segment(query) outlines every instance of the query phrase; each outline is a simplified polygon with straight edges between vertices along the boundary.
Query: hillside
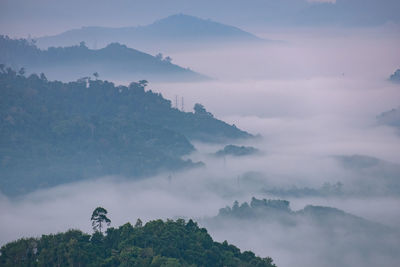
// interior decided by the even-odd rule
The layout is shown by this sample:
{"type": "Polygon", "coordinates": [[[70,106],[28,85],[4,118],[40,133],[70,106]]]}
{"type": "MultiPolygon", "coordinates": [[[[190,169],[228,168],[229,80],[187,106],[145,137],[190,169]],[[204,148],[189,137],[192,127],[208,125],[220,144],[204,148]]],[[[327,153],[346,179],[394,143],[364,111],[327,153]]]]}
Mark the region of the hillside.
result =
{"type": "Polygon", "coordinates": [[[113,42],[118,42],[133,45],[138,48],[143,49],[150,47],[158,48],[159,51],[165,49],[167,44],[174,44],[178,46],[189,43],[196,44],[216,43],[255,42],[259,42],[263,40],[252,34],[235,27],[196,17],[182,14],[177,14],[158,20],[151,24],[144,26],[116,28],[98,27],[86,27],[70,30],[54,36],[49,36],[37,38],[37,43],[39,47],[46,48],[52,46],[58,46],[75,45],[83,41],[92,46],[103,47],[113,42]],[[161,42],[163,46],[159,46],[161,42]]]}
{"type": "Polygon", "coordinates": [[[349,235],[384,236],[390,234],[400,234],[391,231],[394,230],[381,224],[375,223],[365,219],[332,207],[309,205],[300,210],[295,211],[290,208],[290,202],[286,200],[272,199],[258,199],[253,197],[250,203],[245,202],[240,205],[236,200],[231,208],[228,206],[219,210],[218,216],[213,217],[205,220],[205,225],[214,227],[229,224],[235,224],[240,225],[247,222],[249,225],[262,223],[267,224],[279,224],[283,227],[293,228],[301,226],[305,224],[313,227],[315,231],[325,234],[330,234],[334,232],[341,233],[334,238],[338,238],[342,235],[349,235]]]}
{"type": "Polygon", "coordinates": [[[230,242],[239,243],[249,249],[255,250],[259,253],[267,253],[273,255],[290,255],[291,259],[287,261],[280,257],[276,257],[277,264],[288,266],[366,266],[371,263],[381,266],[396,266],[399,261],[399,241],[400,234],[396,228],[392,228],[354,215],[332,207],[309,205],[302,209],[295,211],[291,209],[289,201],[283,200],[260,199],[252,198],[251,202],[240,204],[236,201],[232,206],[221,209],[217,216],[205,219],[201,222],[217,240],[222,240],[223,236],[229,236],[230,242]],[[380,264],[381,259],[385,259],[385,263],[380,264]]]}
{"type": "Polygon", "coordinates": [[[83,79],[74,82],[64,83],[57,81],[48,81],[44,74],[25,77],[22,69],[19,74],[8,68],[0,71],[0,191],[9,194],[19,194],[29,192],[36,189],[104,175],[121,175],[129,177],[135,177],[154,174],[162,170],[175,170],[203,165],[180,159],[195,149],[189,140],[195,139],[207,142],[218,142],[226,139],[249,138],[250,134],[215,118],[208,112],[198,109],[193,112],[183,112],[171,107],[171,102],[163,98],[162,95],[145,89],[147,82],[142,81],[125,86],[116,86],[108,81],[83,79]]]}
{"type": "Polygon", "coordinates": [[[66,232],[53,235],[44,235],[40,238],[28,238],[9,243],[1,248],[0,266],[139,266],[172,266],[177,267],[182,266],[207,266],[211,267],[215,266],[248,267],[252,266],[267,267],[275,267],[271,258],[264,258],[256,257],[254,253],[250,251],[241,252],[238,248],[225,242],[221,243],[215,242],[207,232],[206,228],[199,228],[197,224],[190,220],[186,223],[182,218],[175,221],[169,220],[165,222],[161,220],[151,221],[142,226],[139,222],[135,227],[128,223],[118,228],[109,228],[105,236],[99,232],[92,235],[85,234],[78,230],[70,230],[66,232]]]}
{"type": "Polygon", "coordinates": [[[83,41],[77,45],[66,47],[50,47],[46,50],[40,50],[33,44],[24,39],[17,40],[8,38],[7,36],[0,36],[0,63],[6,64],[16,69],[23,67],[30,73],[37,73],[44,72],[51,79],[63,80],[64,81],[75,80],[79,78],[88,76],[95,72],[99,73],[103,78],[117,80],[128,80],[145,78],[154,81],[196,81],[208,79],[207,77],[172,63],[170,58],[156,57],[139,51],[117,43],[112,43],[101,49],[95,50],[89,49],[83,41]]]}

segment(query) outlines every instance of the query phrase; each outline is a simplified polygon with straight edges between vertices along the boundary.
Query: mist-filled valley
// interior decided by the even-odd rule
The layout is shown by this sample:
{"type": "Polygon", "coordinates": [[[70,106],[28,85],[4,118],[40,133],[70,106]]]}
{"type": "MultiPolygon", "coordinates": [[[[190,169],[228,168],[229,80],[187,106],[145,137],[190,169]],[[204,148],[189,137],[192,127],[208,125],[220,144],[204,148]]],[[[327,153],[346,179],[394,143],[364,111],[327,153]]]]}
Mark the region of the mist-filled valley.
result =
{"type": "MultiPolygon", "coordinates": [[[[1,137],[0,160],[0,246],[0,265],[7,266],[13,258],[12,241],[33,237],[32,259],[46,263],[50,235],[77,228],[86,233],[93,233],[90,215],[95,207],[106,207],[112,226],[102,234],[104,254],[83,266],[272,266],[269,257],[279,267],[300,266],[373,266],[394,267],[400,265],[400,86],[398,82],[400,31],[397,23],[358,27],[330,25],[268,25],[244,19],[236,25],[227,17],[203,20],[200,8],[194,16],[164,14],[125,29],[119,25],[106,25],[94,34],[91,28],[72,27],[69,32],[51,30],[35,41],[3,36],[0,42],[1,137]],[[125,248],[135,245],[129,255],[137,260],[128,264],[125,248]],[[215,242],[211,250],[208,235],[196,226],[204,227],[215,242]],[[225,244],[224,240],[240,249],[242,254],[225,244]],[[183,246],[178,237],[193,242],[183,246]],[[180,253],[168,252],[175,244],[180,253]],[[190,23],[194,23],[198,29],[192,33],[190,23]],[[173,233],[162,235],[159,229],[173,233]],[[170,248],[164,242],[172,239],[170,248]],[[143,224],[135,224],[139,217],[143,224]]],[[[95,247],[96,229],[94,235],[74,238],[95,247]]],[[[82,245],[81,252],[91,256],[87,246],[82,245]]],[[[65,257],[70,258],[68,240],[65,257]]]]}

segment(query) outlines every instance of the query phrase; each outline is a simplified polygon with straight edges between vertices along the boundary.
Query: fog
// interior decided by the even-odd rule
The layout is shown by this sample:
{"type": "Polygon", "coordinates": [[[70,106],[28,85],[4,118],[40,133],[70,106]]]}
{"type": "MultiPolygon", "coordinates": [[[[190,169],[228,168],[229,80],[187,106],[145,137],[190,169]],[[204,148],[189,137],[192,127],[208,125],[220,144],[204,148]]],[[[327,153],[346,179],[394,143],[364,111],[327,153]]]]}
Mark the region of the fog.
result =
{"type": "MultiPolygon", "coordinates": [[[[96,206],[107,208],[113,227],[129,221],[134,223],[138,217],[145,221],[160,218],[193,218],[207,225],[205,218],[216,216],[219,209],[238,201],[250,201],[251,197],[266,198],[283,198],[262,189],[299,187],[320,188],[325,182],[344,184],[344,194],[324,196],[287,196],[293,210],[300,210],[309,204],[334,207],[386,226],[397,236],[400,222],[400,193],[388,193],[387,188],[399,185],[398,177],[377,176],[368,169],[359,172],[347,169],[333,156],[350,155],[364,155],[377,158],[394,166],[400,165],[400,138],[396,129],[376,124],[376,116],[382,112],[399,106],[400,87],[387,81],[388,76],[400,65],[400,33],[392,28],[376,28],[371,30],[343,29],[339,30],[319,29],[262,33],[283,42],[244,47],[223,47],[207,50],[174,52],[168,53],[177,63],[216,79],[208,82],[192,83],[150,83],[149,87],[171,100],[184,98],[184,109],[189,112],[195,103],[202,103],[214,116],[253,134],[261,134],[260,138],[234,142],[238,145],[248,145],[258,148],[262,153],[254,156],[217,158],[211,154],[222,148],[223,144],[206,144],[194,142],[197,151],[186,157],[205,163],[205,167],[176,173],[166,173],[140,180],[134,180],[127,177],[93,177],[93,180],[60,186],[14,198],[0,197],[0,240],[1,244],[18,238],[58,232],[71,228],[78,228],[91,233],[90,214],[96,206]]],[[[376,265],[383,266],[397,266],[400,260],[396,248],[398,240],[381,240],[373,245],[375,233],[346,237],[342,234],[332,235],[325,234],[325,229],[302,222],[290,228],[277,222],[272,223],[227,221],[225,227],[210,226],[210,234],[219,241],[227,240],[242,249],[250,249],[260,256],[271,256],[278,266],[354,266],[376,265]],[[377,253],[365,256],[366,251],[377,253]],[[379,246],[390,248],[384,252],[379,246]]],[[[115,81],[122,84],[130,81],[115,81]]]]}

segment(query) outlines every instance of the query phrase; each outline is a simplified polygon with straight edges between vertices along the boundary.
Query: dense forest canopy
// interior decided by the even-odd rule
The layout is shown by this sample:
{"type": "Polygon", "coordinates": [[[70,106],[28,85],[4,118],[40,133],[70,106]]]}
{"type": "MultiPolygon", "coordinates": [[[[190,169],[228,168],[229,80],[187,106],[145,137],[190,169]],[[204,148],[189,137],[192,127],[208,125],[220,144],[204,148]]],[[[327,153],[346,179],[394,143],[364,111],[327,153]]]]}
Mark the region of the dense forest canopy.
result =
{"type": "Polygon", "coordinates": [[[144,225],[137,223],[134,227],[129,223],[117,228],[108,228],[105,236],[100,232],[96,232],[92,235],[85,234],[78,230],[70,230],[66,232],[53,235],[44,235],[40,238],[27,238],[6,244],[1,249],[0,266],[155,266],[169,266],[173,267],[186,266],[202,266],[261,267],[275,267],[271,258],[260,258],[250,251],[241,252],[238,248],[226,242],[220,243],[214,241],[205,228],[199,228],[197,224],[191,220],[187,222],[181,218],[175,221],[170,220],[164,221],[160,220],[150,221],[144,225]]]}
{"type": "Polygon", "coordinates": [[[10,39],[9,37],[0,35],[0,62],[16,68],[24,67],[30,72],[44,72],[48,75],[50,79],[56,79],[65,81],[72,80],[97,72],[109,79],[129,80],[133,78],[140,78],[144,76],[152,80],[174,81],[201,80],[207,79],[206,77],[194,72],[189,69],[181,67],[172,63],[170,57],[159,57],[150,55],[118,43],[112,43],[101,49],[95,50],[89,49],[84,42],[79,42],[75,45],[67,47],[50,47],[46,50],[41,50],[35,46],[35,42],[24,39],[10,39]]]}
{"type": "Polygon", "coordinates": [[[35,189],[96,176],[109,175],[140,176],[153,174],[162,170],[174,170],[202,165],[180,157],[195,150],[189,140],[194,139],[203,141],[216,142],[226,139],[248,138],[252,136],[207,114],[193,112],[184,112],[171,107],[171,102],[163,98],[162,95],[145,89],[147,81],[134,82],[127,86],[117,86],[110,82],[86,78],[73,82],[65,83],[57,81],[48,81],[44,74],[25,77],[23,68],[18,73],[1,64],[0,77],[0,165],[0,187],[2,192],[12,194],[28,192],[35,189]]]}

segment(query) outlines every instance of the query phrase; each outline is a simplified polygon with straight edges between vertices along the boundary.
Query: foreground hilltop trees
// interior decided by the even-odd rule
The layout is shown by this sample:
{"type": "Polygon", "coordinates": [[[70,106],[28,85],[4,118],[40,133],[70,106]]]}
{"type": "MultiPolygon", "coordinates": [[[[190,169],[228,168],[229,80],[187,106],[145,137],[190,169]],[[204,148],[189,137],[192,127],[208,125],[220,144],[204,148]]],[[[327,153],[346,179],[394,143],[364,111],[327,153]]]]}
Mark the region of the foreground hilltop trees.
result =
{"type": "Polygon", "coordinates": [[[37,189],[89,178],[110,175],[118,175],[133,177],[152,175],[161,170],[176,170],[203,165],[180,158],[195,150],[190,140],[195,139],[208,142],[216,142],[227,139],[246,138],[251,135],[211,116],[196,112],[183,112],[171,106],[171,102],[165,99],[159,94],[146,89],[147,81],[134,82],[127,86],[117,86],[110,82],[97,79],[82,78],[77,81],[66,83],[47,80],[44,74],[39,76],[35,74],[25,77],[23,69],[19,73],[1,64],[0,78],[0,192],[10,195],[21,194],[37,189]]]}
{"type": "Polygon", "coordinates": [[[102,207],[97,207],[93,212],[91,218],[93,230],[96,232],[99,231],[101,234],[102,232],[102,227],[103,229],[105,225],[108,226],[110,225],[111,221],[107,216],[107,210],[102,207]]]}
{"type": "Polygon", "coordinates": [[[40,238],[23,239],[7,244],[1,248],[0,265],[5,266],[155,266],[171,266],[175,267],[182,266],[205,266],[209,267],[218,266],[243,266],[275,267],[271,258],[261,258],[249,251],[242,252],[236,247],[225,242],[221,243],[213,241],[205,228],[199,228],[197,224],[191,220],[185,222],[182,218],[175,221],[170,220],[164,221],[160,220],[150,221],[144,225],[137,223],[134,227],[128,223],[118,228],[108,228],[105,235],[99,232],[89,235],[77,230],[72,230],[54,235],[44,235],[40,238]]]}

